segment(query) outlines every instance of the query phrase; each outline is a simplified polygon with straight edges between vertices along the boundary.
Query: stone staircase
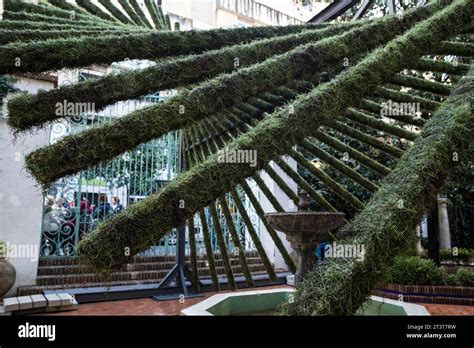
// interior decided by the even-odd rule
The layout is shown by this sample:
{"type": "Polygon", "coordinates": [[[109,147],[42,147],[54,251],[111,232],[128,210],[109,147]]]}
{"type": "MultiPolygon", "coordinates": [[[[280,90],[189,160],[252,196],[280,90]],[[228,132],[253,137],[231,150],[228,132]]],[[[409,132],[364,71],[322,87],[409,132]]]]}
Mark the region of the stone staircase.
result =
{"type": "MultiPolygon", "coordinates": [[[[17,296],[21,296],[37,294],[41,294],[46,290],[57,290],[79,288],[108,287],[127,285],[152,284],[159,283],[173,266],[175,258],[174,256],[150,256],[148,257],[140,256],[135,258],[134,262],[124,265],[121,270],[113,273],[109,279],[105,279],[98,275],[88,266],[79,263],[79,259],[75,257],[42,258],[39,262],[36,285],[19,287],[17,290],[17,296]]],[[[250,272],[254,275],[259,275],[266,274],[265,268],[257,252],[251,251],[246,253],[247,262],[250,272]]],[[[201,279],[210,278],[208,263],[205,255],[198,258],[198,270],[201,279]]],[[[234,276],[239,276],[243,275],[238,256],[229,255],[234,276]]],[[[216,269],[218,277],[225,277],[225,273],[223,263],[220,254],[214,254],[216,269]]],[[[187,257],[187,264],[191,268],[189,257],[187,257]]]]}

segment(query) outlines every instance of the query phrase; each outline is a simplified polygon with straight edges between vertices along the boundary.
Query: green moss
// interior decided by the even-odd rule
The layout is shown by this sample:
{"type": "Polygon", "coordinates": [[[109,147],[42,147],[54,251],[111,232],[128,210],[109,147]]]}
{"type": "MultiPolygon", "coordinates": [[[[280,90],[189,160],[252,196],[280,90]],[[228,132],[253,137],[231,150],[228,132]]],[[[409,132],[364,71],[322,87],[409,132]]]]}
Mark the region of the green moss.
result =
{"type": "MultiPolygon", "coordinates": [[[[405,29],[410,27],[418,20],[427,16],[434,8],[428,7],[406,14],[403,18],[389,17],[366,26],[350,30],[341,35],[298,47],[288,52],[247,68],[240,69],[230,74],[220,76],[199,85],[191,90],[186,90],[162,103],[129,114],[108,125],[86,131],[77,135],[65,137],[55,144],[33,152],[27,158],[27,164],[30,171],[42,184],[49,184],[60,177],[70,174],[116,156],[143,143],[203,118],[210,114],[226,108],[238,101],[298,78],[313,74],[332,63],[339,60],[342,66],[343,58],[367,51],[392,38],[405,29]],[[94,147],[89,146],[92,142],[94,147]]],[[[397,156],[399,150],[382,143],[383,148],[397,156]]],[[[362,77],[358,76],[350,83],[355,85],[362,77]]]]}
{"type": "Polygon", "coordinates": [[[348,112],[346,113],[346,117],[354,121],[368,126],[374,129],[382,131],[389,134],[395,135],[408,140],[414,140],[417,135],[410,131],[403,128],[392,125],[382,120],[380,116],[375,114],[369,114],[360,110],[352,108],[348,108],[348,112]]]}
{"type": "Polygon", "coordinates": [[[159,13],[156,11],[154,1],[152,0],[145,0],[145,5],[152,19],[155,29],[159,30],[166,29],[170,30],[170,28],[167,28],[163,18],[159,18],[159,13]]]}
{"type": "Polygon", "coordinates": [[[76,0],[77,5],[84,9],[88,12],[107,21],[110,21],[115,23],[119,23],[116,19],[100,9],[100,8],[93,3],[89,0],[76,0]]]}
{"type": "MultiPolygon", "coordinates": [[[[53,24],[45,22],[26,21],[14,20],[4,20],[6,19],[0,21],[0,29],[17,30],[80,30],[84,30],[83,26],[76,24],[53,24]]],[[[89,30],[120,30],[135,31],[140,32],[140,28],[131,28],[120,26],[107,25],[107,26],[96,24],[98,25],[89,28],[89,30]]]]}
{"type": "Polygon", "coordinates": [[[45,16],[63,18],[70,18],[72,9],[76,12],[76,17],[82,20],[91,21],[91,16],[80,12],[80,10],[64,1],[50,1],[51,4],[57,5],[60,3],[63,9],[58,8],[44,3],[42,3],[38,6],[25,1],[17,0],[4,0],[4,8],[6,11],[19,12],[26,12],[34,14],[40,14],[45,16]]]}
{"type": "Polygon", "coordinates": [[[142,20],[137,14],[130,4],[131,3],[127,0],[119,0],[119,2],[122,7],[129,16],[134,22],[137,25],[149,28],[149,26],[144,22],[142,20]]]}
{"type": "Polygon", "coordinates": [[[58,101],[66,100],[72,103],[76,102],[80,103],[94,101],[97,110],[120,100],[131,99],[160,90],[170,89],[201,81],[223,72],[230,72],[236,69],[234,60],[238,57],[240,66],[248,66],[264,60],[274,55],[283,53],[301,44],[336,34],[342,31],[346,26],[336,26],[338,27],[314,31],[307,31],[300,34],[291,34],[287,36],[261,40],[245,45],[237,45],[175,60],[166,61],[146,69],[109,75],[99,79],[84,82],[32,95],[23,95],[9,102],[9,125],[16,130],[25,130],[35,126],[39,126],[58,117],[55,112],[55,106],[58,101]]]}
{"type": "Polygon", "coordinates": [[[99,0],[99,3],[103,5],[114,17],[124,24],[135,25],[133,21],[132,21],[127,17],[113,4],[111,0],[99,0]]]}
{"type": "MultiPolygon", "coordinates": [[[[227,145],[228,150],[258,150],[258,163],[256,168],[237,163],[219,163],[217,154],[210,156],[204,161],[181,175],[157,194],[135,204],[114,218],[100,225],[96,231],[85,238],[80,245],[80,251],[97,270],[109,270],[127,261],[122,251],[125,246],[130,247],[132,254],[147,248],[151,242],[160,238],[168,232],[172,227],[184,222],[197,211],[211,202],[224,192],[230,191],[239,181],[254,174],[270,161],[286,153],[299,141],[319,129],[320,125],[331,122],[336,115],[342,114],[347,107],[360,100],[386,78],[395,73],[451,35],[458,33],[470,19],[474,4],[469,0],[458,0],[451,5],[374,52],[366,59],[329,82],[321,85],[307,94],[299,96],[292,106],[294,112],[290,112],[288,107],[282,108],[260,122],[252,129],[227,145]],[[186,201],[186,208],[178,209],[180,200],[186,201]]],[[[385,214],[384,209],[376,208],[376,212],[383,215],[365,222],[374,227],[369,230],[374,231],[392,214],[385,214]]],[[[417,191],[409,185],[408,180],[420,180],[419,176],[412,178],[407,172],[402,179],[398,178],[397,184],[407,180],[411,196],[415,197],[417,191]]],[[[409,203],[404,210],[402,225],[407,221],[416,221],[416,218],[404,216],[413,213],[413,208],[409,203]]],[[[346,275],[336,272],[334,279],[340,281],[348,290],[346,275]]],[[[396,225],[389,225],[388,235],[399,229],[396,225]]],[[[445,148],[435,154],[441,158],[447,153],[445,148]]],[[[345,296],[341,301],[349,299],[348,308],[356,303],[349,300],[353,297],[345,296]]],[[[392,204],[395,197],[389,194],[388,207],[392,204]]],[[[365,285],[356,280],[357,288],[365,289],[365,285]]],[[[380,261],[390,257],[390,253],[380,256],[380,261]]],[[[334,291],[341,291],[337,283],[333,283],[334,291]]],[[[329,313],[338,311],[336,307],[330,306],[329,313]]],[[[432,179],[432,173],[428,172],[424,179],[432,179]]],[[[425,161],[433,160],[430,152],[426,157],[425,161]]],[[[394,243],[383,243],[390,247],[395,247],[394,243]]],[[[371,245],[366,245],[370,255],[371,245]]],[[[464,141],[473,137],[463,136],[464,141]]],[[[430,151],[434,150],[438,146],[431,146],[430,151]]],[[[368,259],[372,261],[374,257],[373,253],[368,259]]],[[[388,193],[381,188],[378,192],[388,193]]],[[[373,198],[382,196],[377,193],[373,198]]],[[[442,132],[438,131],[436,134],[441,136],[442,132]]],[[[448,148],[451,154],[453,148],[448,148]]],[[[366,228],[367,224],[359,227],[366,228]]],[[[456,132],[463,130],[456,128],[456,132]]],[[[439,159],[434,159],[437,164],[439,159]]]]}
{"type": "Polygon", "coordinates": [[[417,89],[423,91],[434,93],[444,96],[448,96],[451,92],[451,86],[439,82],[427,80],[420,78],[407,75],[402,75],[396,74],[398,75],[393,75],[390,79],[390,83],[395,84],[406,87],[417,89]]]}
{"type": "Polygon", "coordinates": [[[232,219],[232,215],[231,215],[225,195],[219,195],[219,201],[221,205],[223,214],[233,243],[237,250],[239,256],[240,264],[241,268],[246,280],[246,282],[249,287],[253,287],[255,284],[250,273],[248,265],[245,254],[245,249],[238,235],[237,230],[232,219]]]}
{"type": "MultiPolygon", "coordinates": [[[[130,33],[129,31],[117,30],[91,29],[81,30],[83,29],[75,30],[27,30],[8,30],[0,29],[0,45],[21,41],[42,40],[70,37],[95,37],[104,35],[117,36],[121,36],[130,33]]],[[[136,34],[136,31],[132,32],[136,34]]]]}
{"type": "Polygon", "coordinates": [[[55,17],[38,14],[26,12],[13,12],[8,10],[3,12],[3,18],[7,20],[20,21],[27,21],[43,23],[58,24],[72,25],[86,27],[104,27],[103,23],[86,20],[74,19],[55,17]]]}
{"type": "Polygon", "coordinates": [[[452,161],[454,152],[459,154],[460,162],[471,159],[473,155],[469,145],[474,136],[474,120],[472,110],[472,101],[474,82],[474,65],[469,74],[456,89],[453,94],[436,112],[433,117],[429,120],[414,144],[401,159],[392,175],[388,176],[381,187],[364,209],[352,222],[343,228],[342,234],[355,237],[344,242],[365,245],[365,256],[363,261],[357,262],[347,259],[333,259],[325,266],[312,272],[296,292],[295,301],[284,308],[284,313],[292,315],[328,315],[353,314],[366,299],[375,285],[382,280],[396,253],[403,250],[413,231],[423,215],[435,201],[435,197],[451,173],[455,170],[457,163],[452,161]]]}
{"type": "Polygon", "coordinates": [[[153,27],[149,21],[146,17],[146,16],[142,9],[139,5],[137,1],[130,1],[130,3],[133,8],[135,12],[139,17],[144,24],[149,28],[153,29],[153,27]]]}
{"type": "Polygon", "coordinates": [[[298,32],[304,30],[305,26],[290,26],[288,27],[258,27],[227,29],[218,29],[206,31],[188,31],[182,32],[160,31],[151,31],[146,34],[127,35],[119,38],[107,36],[89,39],[68,38],[3,46],[0,51],[0,73],[40,72],[68,67],[81,67],[93,64],[107,64],[126,59],[157,59],[169,56],[178,56],[184,54],[191,54],[257,39],[298,32]],[[22,57],[23,64],[19,67],[11,63],[17,57],[22,57]]]}

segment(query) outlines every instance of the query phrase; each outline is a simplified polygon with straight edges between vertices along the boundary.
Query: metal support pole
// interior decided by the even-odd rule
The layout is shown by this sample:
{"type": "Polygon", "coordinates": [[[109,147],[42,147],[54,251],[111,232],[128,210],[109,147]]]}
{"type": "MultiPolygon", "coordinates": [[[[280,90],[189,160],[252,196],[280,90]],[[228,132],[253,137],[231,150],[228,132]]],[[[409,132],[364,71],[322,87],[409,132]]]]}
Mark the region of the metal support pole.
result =
{"type": "MultiPolygon", "coordinates": [[[[177,229],[176,261],[175,265],[161,281],[157,288],[160,289],[168,286],[175,280],[177,287],[182,289],[182,293],[154,295],[153,299],[160,301],[175,299],[198,297],[204,296],[196,293],[189,293],[187,287],[186,281],[189,281],[193,286],[193,278],[191,272],[186,264],[185,253],[185,245],[186,241],[185,236],[185,224],[177,229]]],[[[183,172],[183,143],[182,134],[180,134],[179,160],[178,163],[178,173],[183,172]]]]}

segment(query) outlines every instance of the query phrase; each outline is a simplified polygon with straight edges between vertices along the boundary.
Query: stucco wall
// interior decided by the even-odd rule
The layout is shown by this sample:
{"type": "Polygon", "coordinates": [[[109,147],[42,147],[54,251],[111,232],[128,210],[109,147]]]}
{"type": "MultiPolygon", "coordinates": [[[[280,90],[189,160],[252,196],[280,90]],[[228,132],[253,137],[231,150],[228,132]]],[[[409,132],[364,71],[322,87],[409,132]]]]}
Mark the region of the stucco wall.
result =
{"type": "MultiPolygon", "coordinates": [[[[32,251],[36,251],[36,255],[27,254],[9,257],[9,261],[16,267],[17,277],[14,286],[7,295],[15,295],[17,286],[34,285],[36,280],[43,205],[41,190],[36,184],[34,179],[28,177],[24,169],[24,156],[36,148],[46,145],[48,141],[48,131],[45,130],[19,137],[15,143],[12,142],[13,137],[6,123],[6,119],[0,117],[0,240],[6,242],[15,247],[22,246],[32,251]]],[[[54,87],[51,83],[28,80],[23,80],[15,85],[35,93],[39,88],[48,89],[54,87]]]]}

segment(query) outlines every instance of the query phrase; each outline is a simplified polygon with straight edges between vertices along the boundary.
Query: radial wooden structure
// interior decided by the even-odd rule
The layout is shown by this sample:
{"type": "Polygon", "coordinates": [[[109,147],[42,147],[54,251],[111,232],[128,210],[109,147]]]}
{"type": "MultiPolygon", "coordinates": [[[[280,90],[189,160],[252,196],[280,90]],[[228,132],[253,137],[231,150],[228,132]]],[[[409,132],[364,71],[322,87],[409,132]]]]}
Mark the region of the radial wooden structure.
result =
{"type": "MultiPolygon", "coordinates": [[[[156,59],[156,64],[146,69],[120,73],[34,95],[19,95],[8,103],[9,124],[16,133],[23,133],[59,120],[53,109],[58,101],[94,102],[97,108],[165,89],[177,89],[179,94],[161,103],[126,115],[109,124],[66,137],[52,145],[36,150],[27,156],[27,169],[45,188],[58,179],[112,158],[171,131],[181,130],[183,134],[185,171],[161,191],[134,205],[102,224],[80,244],[80,252],[98,271],[107,272],[129,261],[123,248],[130,248],[133,254],[146,249],[174,228],[190,224],[191,268],[196,271],[196,252],[193,223],[196,213],[202,218],[206,247],[210,251],[204,209],[211,214],[230,288],[236,288],[216,210],[223,211],[234,244],[239,242],[228,204],[229,198],[235,202],[270,277],[275,280],[275,272],[240,199],[238,190],[246,193],[263,222],[264,211],[246,181],[252,179],[278,212],[291,207],[278,201],[259,175],[265,171],[295,204],[298,199],[287,183],[289,178],[312,197],[314,209],[346,212],[348,220],[336,237],[347,243],[363,243],[366,247],[365,261],[331,259],[298,289],[296,301],[284,309],[287,314],[352,314],[367,297],[396,253],[404,248],[415,226],[456,165],[470,160],[469,139],[473,139],[472,94],[472,70],[469,74],[469,60],[474,56],[474,45],[466,41],[473,29],[474,0],[434,1],[405,13],[377,19],[344,23],[181,32],[156,30],[170,26],[153,0],[146,3],[153,20],[151,24],[130,1],[120,1],[121,10],[109,1],[100,1],[107,13],[76,0],[75,19],[70,19],[71,5],[54,0],[37,6],[9,0],[0,27],[0,74],[32,73],[97,64],[107,64],[127,58],[156,59]],[[256,150],[258,160],[256,167],[245,163],[223,163],[221,154],[256,150]],[[417,113],[398,114],[393,103],[412,103],[420,107],[417,113]],[[450,151],[459,154],[460,162],[450,162],[450,151]],[[289,157],[298,164],[298,171],[288,164],[289,157]],[[288,176],[282,179],[276,166],[288,176]]],[[[292,271],[294,265],[275,230],[265,226],[292,271]]],[[[238,249],[243,272],[249,285],[254,284],[242,249],[238,249]]],[[[218,285],[212,252],[208,252],[212,283],[217,291],[218,285]]]]}

